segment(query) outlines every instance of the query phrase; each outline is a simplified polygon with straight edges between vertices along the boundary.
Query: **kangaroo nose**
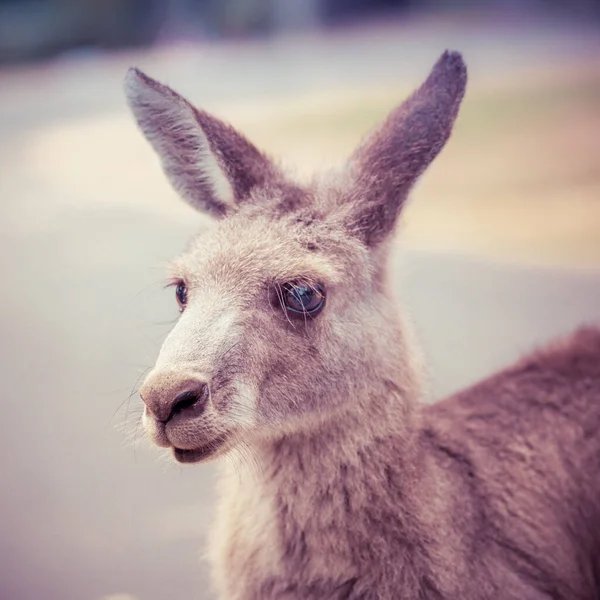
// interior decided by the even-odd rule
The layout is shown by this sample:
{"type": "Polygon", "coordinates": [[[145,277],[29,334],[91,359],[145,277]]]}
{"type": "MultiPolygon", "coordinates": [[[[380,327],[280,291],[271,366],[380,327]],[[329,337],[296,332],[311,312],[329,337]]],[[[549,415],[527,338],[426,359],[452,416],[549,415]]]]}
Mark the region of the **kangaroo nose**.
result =
{"type": "Polygon", "coordinates": [[[140,390],[140,395],[148,410],[154,415],[156,419],[165,423],[178,416],[182,418],[189,418],[197,416],[203,412],[208,398],[208,389],[206,383],[194,377],[178,377],[171,373],[155,374],[148,378],[140,390]]]}

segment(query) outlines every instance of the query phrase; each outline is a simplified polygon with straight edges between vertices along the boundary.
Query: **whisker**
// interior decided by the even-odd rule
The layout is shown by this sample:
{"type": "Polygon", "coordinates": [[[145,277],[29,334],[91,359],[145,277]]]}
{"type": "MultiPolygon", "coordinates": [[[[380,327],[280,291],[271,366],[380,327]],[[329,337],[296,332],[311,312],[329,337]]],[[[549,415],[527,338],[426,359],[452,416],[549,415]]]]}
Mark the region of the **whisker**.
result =
{"type": "Polygon", "coordinates": [[[138,392],[138,386],[143,377],[147,374],[151,367],[147,367],[141,372],[133,386],[129,394],[117,407],[106,424],[104,430],[106,430],[122,407],[127,403],[127,408],[125,416],[125,421],[129,418],[130,405],[130,401],[133,396],[138,392]]]}
{"type": "Polygon", "coordinates": [[[158,287],[158,286],[162,286],[164,282],[162,281],[155,281],[150,283],[145,286],[134,295],[131,299],[133,302],[133,300],[137,300],[142,294],[146,292],[151,288],[155,286],[158,287]]]}
{"type": "Polygon", "coordinates": [[[295,327],[288,315],[285,305],[284,297],[283,296],[283,292],[279,283],[275,283],[275,288],[278,300],[280,304],[282,311],[286,318],[289,324],[294,328],[295,327]]]}

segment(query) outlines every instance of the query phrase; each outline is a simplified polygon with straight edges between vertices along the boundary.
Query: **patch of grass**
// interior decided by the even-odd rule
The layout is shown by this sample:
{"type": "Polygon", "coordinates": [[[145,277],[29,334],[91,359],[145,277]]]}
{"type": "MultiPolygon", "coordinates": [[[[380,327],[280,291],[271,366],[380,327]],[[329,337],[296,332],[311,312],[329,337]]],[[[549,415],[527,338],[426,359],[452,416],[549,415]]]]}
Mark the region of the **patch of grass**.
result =
{"type": "MultiPolygon", "coordinates": [[[[600,115],[600,71],[581,81],[554,81],[539,87],[527,87],[523,90],[513,89],[476,94],[466,99],[460,118],[461,135],[480,135],[483,131],[504,130],[507,126],[513,128],[525,123],[540,123],[555,115],[592,111],[600,115]]],[[[350,135],[359,137],[384,119],[390,110],[406,96],[406,89],[400,93],[392,92],[372,97],[357,90],[356,97],[350,97],[344,102],[338,102],[317,113],[289,116],[277,124],[282,127],[290,134],[304,136],[321,136],[350,135]]]]}
{"type": "Polygon", "coordinates": [[[463,134],[478,133],[484,128],[503,129],[507,126],[514,127],[524,123],[538,123],[549,120],[552,116],[563,114],[573,114],[577,112],[593,112],[600,115],[600,72],[593,77],[584,81],[563,83],[556,81],[551,85],[538,88],[530,88],[523,91],[512,90],[493,94],[488,93],[476,97],[471,101],[466,102],[461,124],[463,134]]]}

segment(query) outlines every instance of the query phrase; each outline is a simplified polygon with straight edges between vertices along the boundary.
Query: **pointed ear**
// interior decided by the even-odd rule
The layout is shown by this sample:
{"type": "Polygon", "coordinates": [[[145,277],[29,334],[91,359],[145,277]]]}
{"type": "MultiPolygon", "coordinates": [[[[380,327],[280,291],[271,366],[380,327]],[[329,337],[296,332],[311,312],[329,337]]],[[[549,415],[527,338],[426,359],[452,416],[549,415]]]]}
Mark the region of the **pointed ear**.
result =
{"type": "Polygon", "coordinates": [[[352,181],[350,214],[348,226],[369,246],[374,246],[385,239],[393,230],[409,191],[417,179],[442,149],[449,137],[465,91],[467,77],[466,68],[460,53],[446,51],[436,63],[426,81],[401,105],[392,112],[382,126],[367,138],[350,159],[349,166],[352,181]]]}
{"type": "Polygon", "coordinates": [[[263,185],[276,174],[274,165],[240,134],[226,124],[206,113],[195,108],[186,100],[168,87],[152,79],[137,69],[129,69],[125,84],[128,103],[143,133],[161,159],[163,168],[172,185],[186,201],[196,208],[220,217],[235,209],[236,205],[245,201],[254,187],[263,185]]]}

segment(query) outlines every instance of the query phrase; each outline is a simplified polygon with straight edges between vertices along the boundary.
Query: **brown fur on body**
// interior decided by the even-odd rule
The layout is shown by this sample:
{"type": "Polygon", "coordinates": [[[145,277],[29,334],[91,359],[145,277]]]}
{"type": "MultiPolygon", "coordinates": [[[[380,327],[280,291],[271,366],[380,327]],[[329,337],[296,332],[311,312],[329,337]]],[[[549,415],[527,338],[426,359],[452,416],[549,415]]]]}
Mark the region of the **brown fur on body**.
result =
{"type": "Polygon", "coordinates": [[[450,473],[455,509],[452,519],[454,530],[469,532],[473,581],[479,580],[481,588],[461,593],[463,598],[599,598],[600,588],[600,329],[586,328],[525,358],[515,365],[440,403],[425,408],[421,437],[438,457],[438,467],[450,473]]]}
{"type": "Polygon", "coordinates": [[[141,128],[162,159],[166,174],[189,203],[221,219],[215,228],[197,238],[172,269],[183,311],[142,388],[146,427],[156,443],[172,449],[177,460],[191,463],[223,456],[217,517],[209,549],[216,587],[221,597],[234,600],[305,599],[312,600],[515,599],[599,599],[600,587],[600,329],[587,328],[433,407],[421,404],[420,360],[390,292],[386,271],[389,242],[410,188],[447,142],[466,86],[466,70],[460,54],[444,53],[423,85],[353,154],[344,172],[318,179],[308,189],[288,181],[279,169],[232,128],[196,109],[172,90],[133,70],[128,77],[128,98],[141,128]],[[307,286],[324,299],[316,313],[295,314],[288,309],[290,284],[307,286]]]}

